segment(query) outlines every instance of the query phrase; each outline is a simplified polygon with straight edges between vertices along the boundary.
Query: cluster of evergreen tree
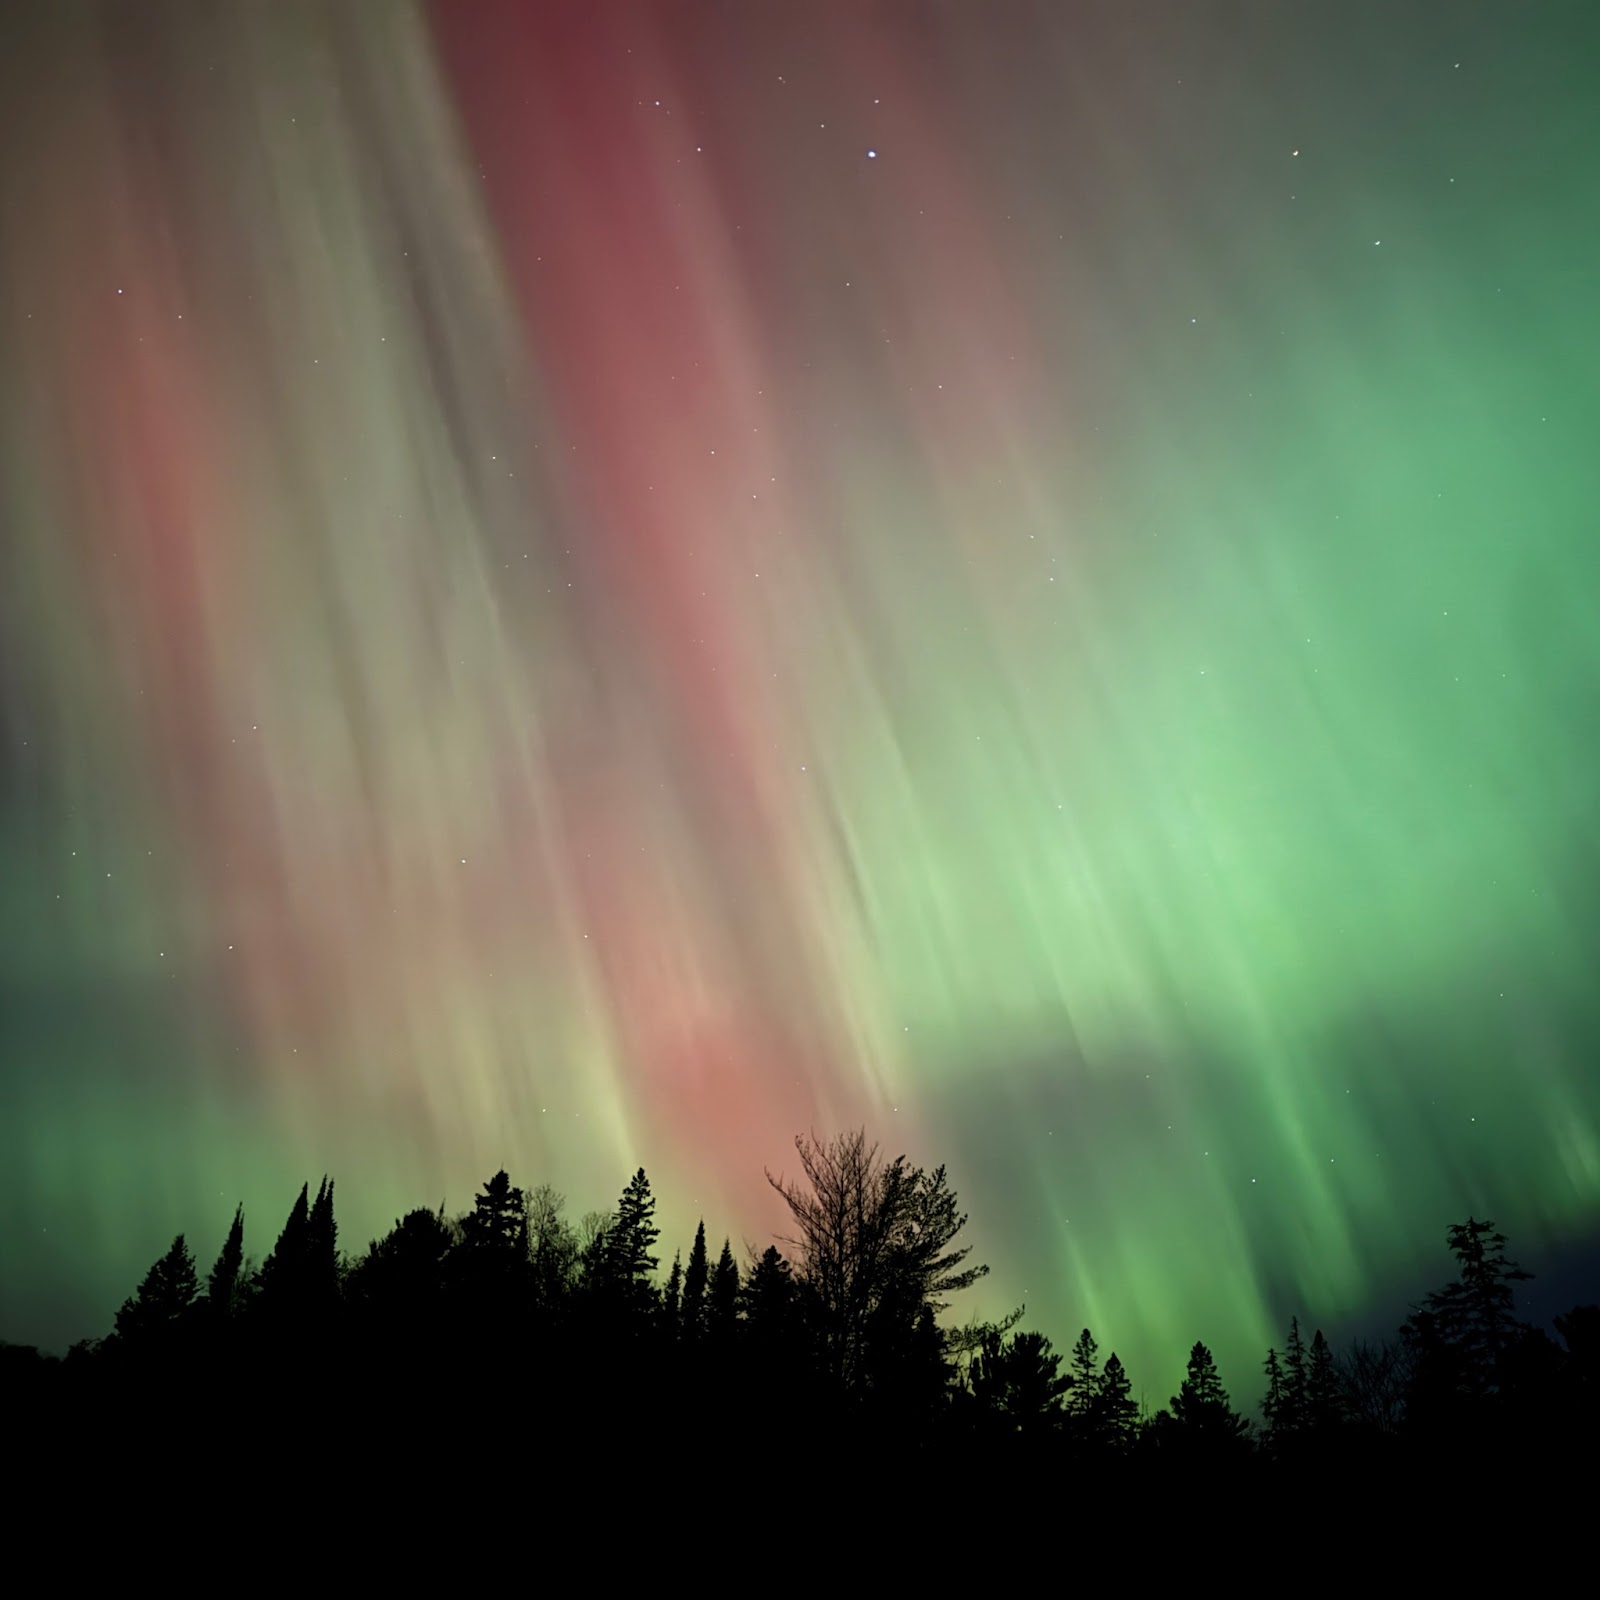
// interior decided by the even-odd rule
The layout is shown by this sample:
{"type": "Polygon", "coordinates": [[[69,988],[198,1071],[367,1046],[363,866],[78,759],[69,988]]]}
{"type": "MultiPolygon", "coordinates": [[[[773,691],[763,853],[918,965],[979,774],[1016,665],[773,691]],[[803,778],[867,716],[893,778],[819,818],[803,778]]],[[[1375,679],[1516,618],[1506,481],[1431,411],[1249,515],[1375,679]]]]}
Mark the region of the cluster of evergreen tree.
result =
{"type": "Polygon", "coordinates": [[[56,1426],[75,1418],[149,1429],[190,1412],[176,1401],[247,1397],[287,1444],[311,1431],[399,1451],[450,1438],[467,1445],[532,1436],[571,1452],[639,1439],[668,1396],[675,1438],[725,1453],[761,1419],[797,1418],[800,1435],[858,1461],[958,1446],[995,1465],[1058,1462],[1121,1472],[1413,1459],[1421,1452],[1591,1437],[1600,1396],[1600,1307],[1581,1306],[1556,1322],[1560,1343],[1516,1318],[1512,1286],[1524,1277],[1492,1223],[1471,1219],[1448,1230],[1458,1277],[1417,1306],[1393,1343],[1335,1352],[1319,1329],[1307,1341],[1294,1318],[1282,1348],[1267,1351],[1258,1424],[1234,1407],[1205,1344],[1194,1344],[1179,1392],[1152,1414],[1139,1405],[1124,1365],[1084,1328],[1065,1361],[1042,1333],[1017,1328],[1021,1310],[999,1323],[941,1324],[950,1299],[984,1273],[955,1242],[966,1221],[945,1176],[883,1155],[858,1131],[826,1143],[799,1139],[800,1177],[770,1179],[794,1218],[793,1237],[740,1261],[726,1238],[713,1258],[703,1221],[662,1278],[654,1194],[640,1169],[609,1211],[570,1220],[562,1197],[546,1186],[523,1191],[498,1171],[462,1215],[415,1209],[356,1256],[339,1250],[332,1181],[301,1189],[271,1251],[258,1267],[246,1259],[242,1209],[204,1280],[183,1235],[150,1269],[104,1339],[76,1345],[63,1363],[17,1347],[0,1347],[7,1415],[56,1426]]]}

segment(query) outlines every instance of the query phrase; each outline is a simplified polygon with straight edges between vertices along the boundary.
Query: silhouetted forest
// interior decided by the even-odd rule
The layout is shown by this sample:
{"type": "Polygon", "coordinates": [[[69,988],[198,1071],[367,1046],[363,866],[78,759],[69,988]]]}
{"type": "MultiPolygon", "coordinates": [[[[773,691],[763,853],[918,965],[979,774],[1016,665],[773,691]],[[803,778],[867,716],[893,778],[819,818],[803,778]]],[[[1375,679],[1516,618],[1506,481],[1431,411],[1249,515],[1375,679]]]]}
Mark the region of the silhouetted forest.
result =
{"type": "Polygon", "coordinates": [[[1493,1223],[1469,1218],[1444,1235],[1455,1276],[1420,1299],[1392,1340],[1334,1348],[1320,1330],[1291,1319],[1281,1347],[1264,1352],[1258,1391],[1230,1397],[1204,1342],[1194,1342],[1179,1392],[1153,1413],[1141,1411],[1124,1364],[1086,1328],[1065,1352],[1014,1314],[996,1325],[943,1315],[986,1270],[956,1242],[966,1221],[942,1167],[928,1172],[852,1133],[825,1143],[798,1138],[799,1176],[769,1178],[790,1209],[791,1237],[743,1257],[701,1227],[667,1260],[645,1171],[635,1172],[610,1211],[570,1218],[560,1194],[494,1174],[462,1215],[415,1209],[356,1254],[340,1250],[332,1181],[301,1189],[264,1260],[252,1262],[240,1209],[207,1272],[180,1235],[117,1312],[114,1329],[56,1359],[29,1347],[0,1346],[5,1418],[56,1442],[109,1435],[136,1442],[140,1467],[154,1468],[166,1453],[284,1449],[473,1462],[487,1481],[506,1453],[535,1451],[553,1472],[591,1459],[622,1463],[640,1449],[689,1473],[698,1461],[744,1462],[787,1478],[827,1457],[836,1473],[895,1477],[907,1493],[942,1460],[973,1464],[975,1486],[1258,1475],[1282,1468],[1402,1466],[1481,1455],[1577,1459],[1594,1437],[1600,1388],[1600,1306],[1578,1306],[1554,1323],[1561,1342],[1517,1319],[1513,1285],[1525,1278],[1493,1223]]]}

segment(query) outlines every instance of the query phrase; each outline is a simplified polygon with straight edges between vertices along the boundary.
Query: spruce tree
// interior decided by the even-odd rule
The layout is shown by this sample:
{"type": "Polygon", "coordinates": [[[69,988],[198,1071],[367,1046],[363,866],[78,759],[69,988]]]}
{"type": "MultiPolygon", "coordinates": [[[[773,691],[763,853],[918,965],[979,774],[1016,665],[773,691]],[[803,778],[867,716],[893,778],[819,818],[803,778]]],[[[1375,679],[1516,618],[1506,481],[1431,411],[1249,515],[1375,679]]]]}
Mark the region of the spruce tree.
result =
{"type": "Polygon", "coordinates": [[[1172,1419],[1184,1435],[1197,1439],[1224,1441],[1242,1439],[1250,1424],[1232,1408],[1211,1353],[1203,1343],[1197,1341],[1190,1351],[1186,1374],[1178,1394],[1172,1397],[1169,1406],[1172,1419]]]}
{"type": "Polygon", "coordinates": [[[791,1266],[774,1245],[768,1245],[739,1292],[739,1298],[747,1327],[754,1339],[763,1340],[787,1329],[792,1315],[795,1291],[791,1266]]]}
{"type": "Polygon", "coordinates": [[[1099,1369],[1097,1359],[1097,1344],[1088,1328],[1084,1328],[1075,1343],[1070,1358],[1071,1389],[1067,1397],[1066,1407],[1070,1415],[1081,1421],[1089,1416],[1094,1406],[1099,1382],[1099,1369]]]}
{"type": "Polygon", "coordinates": [[[637,1310],[654,1301],[656,1294],[649,1278],[658,1265],[658,1258],[650,1252],[660,1233],[653,1220],[655,1203],[645,1171],[640,1167],[624,1189],[606,1238],[600,1268],[600,1287],[637,1310]]]}
{"type": "Polygon", "coordinates": [[[206,1295],[209,1308],[215,1317],[226,1318],[234,1312],[238,1299],[243,1258],[243,1226],[242,1203],[236,1209],[235,1215],[220,1253],[208,1277],[206,1295]]]}
{"type": "Polygon", "coordinates": [[[1322,1332],[1319,1328],[1314,1335],[1307,1367],[1306,1396],[1306,1423],[1309,1428],[1324,1432],[1343,1420],[1340,1387],[1330,1348],[1322,1332]]]}
{"type": "Polygon", "coordinates": [[[1269,1348],[1264,1368],[1267,1381],[1267,1390],[1261,1405],[1262,1416],[1265,1424],[1265,1437],[1268,1444],[1274,1446],[1281,1444],[1287,1401],[1286,1381],[1278,1353],[1275,1348],[1269,1348]]]}
{"type": "Polygon", "coordinates": [[[334,1213],[334,1183],[325,1176],[308,1214],[305,1261],[305,1290],[307,1309],[319,1315],[327,1315],[334,1307],[339,1299],[340,1273],[337,1246],[337,1226],[334,1213]]]}
{"type": "Polygon", "coordinates": [[[682,1278],[681,1252],[675,1252],[673,1261],[663,1295],[663,1307],[664,1321],[670,1337],[677,1337],[681,1312],[682,1278]]]}
{"type": "Polygon", "coordinates": [[[1124,1452],[1132,1446],[1138,1430],[1139,1409],[1131,1394],[1131,1383],[1117,1355],[1113,1351],[1108,1357],[1096,1385],[1094,1406],[1090,1418],[1093,1436],[1096,1441],[1116,1452],[1124,1452]]]}
{"type": "Polygon", "coordinates": [[[739,1298],[740,1278],[729,1240],[725,1239],[718,1260],[711,1274],[707,1297],[707,1328],[714,1337],[728,1338],[736,1325],[739,1298]]]}
{"type": "Polygon", "coordinates": [[[705,1305],[709,1276],[704,1224],[702,1219],[698,1225],[683,1279],[682,1324],[684,1336],[692,1340],[699,1337],[705,1329],[705,1305]]]}
{"type": "Polygon", "coordinates": [[[1287,1339],[1283,1366],[1284,1372],[1284,1403],[1279,1422],[1279,1433],[1286,1438],[1295,1435],[1303,1430],[1306,1421],[1307,1403],[1307,1376],[1306,1357],[1297,1317],[1292,1317],[1287,1339]]]}
{"type": "Polygon", "coordinates": [[[303,1305],[307,1260],[310,1242],[310,1209],[309,1186],[304,1184],[273,1248],[263,1263],[258,1276],[261,1307],[270,1315],[277,1316],[297,1310],[303,1305]]]}

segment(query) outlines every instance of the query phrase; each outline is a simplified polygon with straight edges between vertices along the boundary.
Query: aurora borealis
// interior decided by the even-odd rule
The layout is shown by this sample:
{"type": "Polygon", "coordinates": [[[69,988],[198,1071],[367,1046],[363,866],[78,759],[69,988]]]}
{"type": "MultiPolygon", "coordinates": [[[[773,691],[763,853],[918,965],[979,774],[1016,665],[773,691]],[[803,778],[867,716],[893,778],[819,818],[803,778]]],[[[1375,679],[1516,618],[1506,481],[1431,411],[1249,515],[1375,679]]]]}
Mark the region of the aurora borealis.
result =
{"type": "Polygon", "coordinates": [[[1085,1321],[1155,1395],[1204,1337],[1239,1383],[1292,1312],[1335,1328],[1439,1275],[1446,1222],[1487,1211],[1532,1259],[1600,1228],[1600,758],[1600,189],[1599,19],[1583,4],[922,2],[402,5],[23,4],[0,28],[0,1335],[58,1345],[96,1331],[176,1230],[211,1253],[241,1197],[259,1257],[303,1179],[335,1174],[350,1248],[417,1202],[461,1205],[498,1165],[599,1208],[642,1162],[674,1242],[707,1225],[764,1245],[779,1219],[762,1177],[799,1130],[864,1123],[890,1149],[951,1168],[996,1313],[1016,1303],[1062,1347],[1085,1321]]]}

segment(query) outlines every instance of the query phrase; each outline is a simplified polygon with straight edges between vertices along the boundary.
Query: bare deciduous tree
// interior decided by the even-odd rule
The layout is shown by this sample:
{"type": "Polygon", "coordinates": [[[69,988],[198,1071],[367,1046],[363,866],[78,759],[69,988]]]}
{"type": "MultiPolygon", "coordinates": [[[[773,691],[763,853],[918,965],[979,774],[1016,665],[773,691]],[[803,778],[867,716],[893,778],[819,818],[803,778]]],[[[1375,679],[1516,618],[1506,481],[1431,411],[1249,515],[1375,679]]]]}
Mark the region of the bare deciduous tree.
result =
{"type": "Polygon", "coordinates": [[[951,1249],[952,1241],[966,1222],[941,1166],[930,1174],[910,1165],[902,1154],[888,1161],[860,1129],[825,1143],[801,1135],[795,1139],[805,1181],[766,1176],[788,1205],[798,1233],[784,1241],[793,1247],[796,1278],[818,1319],[822,1349],[831,1376],[847,1391],[859,1389],[868,1381],[865,1358],[872,1333],[889,1321],[915,1327],[925,1311],[934,1316],[945,1308],[945,1297],[969,1286],[988,1271],[986,1266],[964,1267],[968,1248],[951,1249]]]}

